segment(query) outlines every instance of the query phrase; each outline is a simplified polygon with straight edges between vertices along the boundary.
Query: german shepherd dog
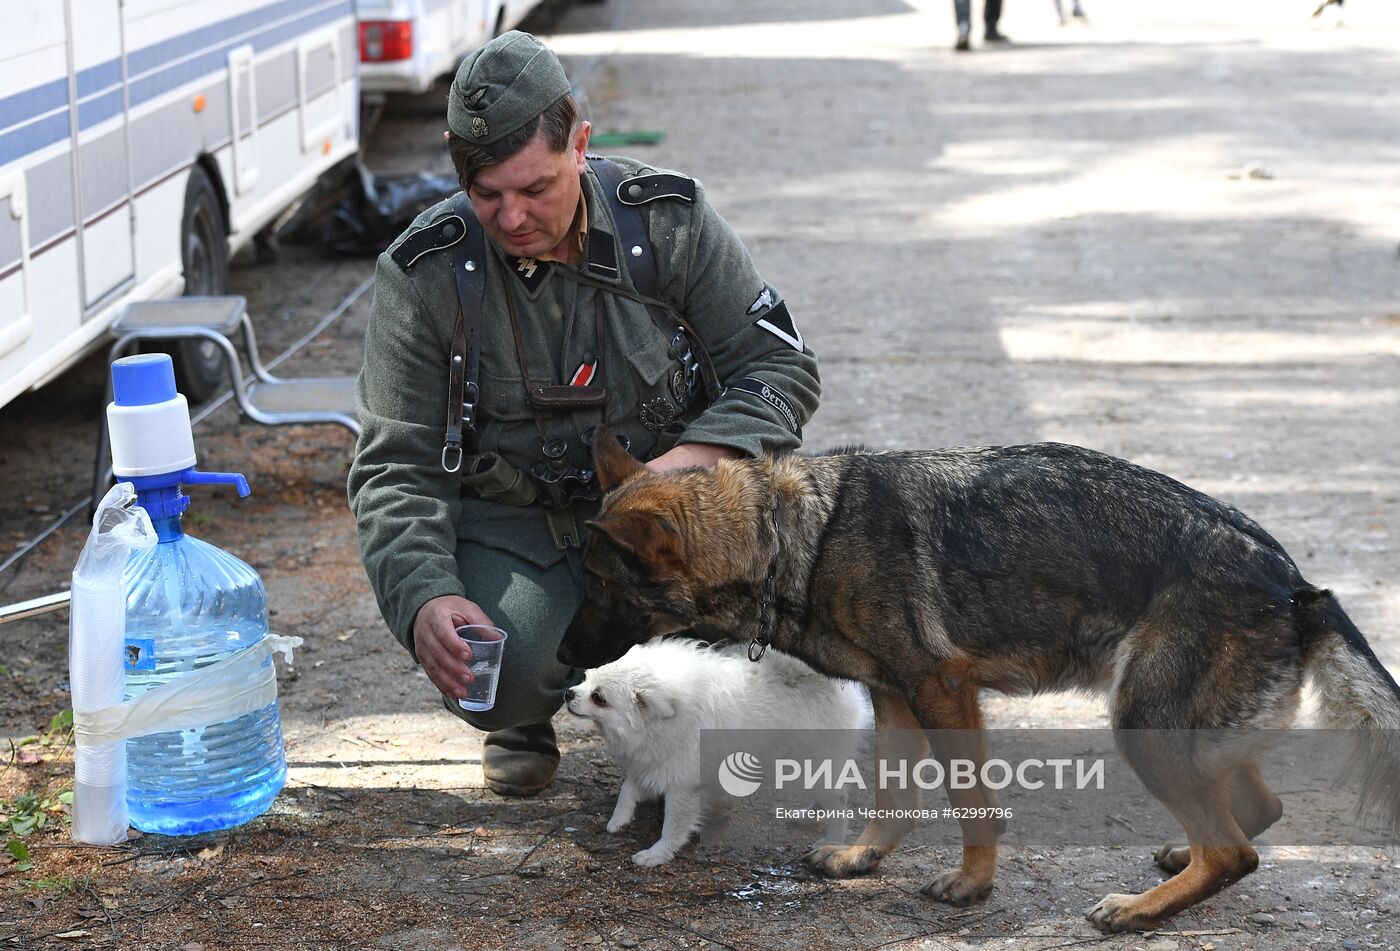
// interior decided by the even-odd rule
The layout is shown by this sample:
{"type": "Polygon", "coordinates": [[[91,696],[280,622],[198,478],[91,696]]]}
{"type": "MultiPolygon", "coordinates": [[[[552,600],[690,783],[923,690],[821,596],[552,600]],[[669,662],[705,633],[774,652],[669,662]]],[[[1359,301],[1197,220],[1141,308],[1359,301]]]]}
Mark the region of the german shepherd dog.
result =
{"type": "MultiPolygon", "coordinates": [[[[583,559],[585,596],[557,654],[565,665],[592,668],[618,659],[634,644],[703,623],[793,654],[824,674],[867,684],[875,706],[877,756],[894,761],[896,737],[934,737],[934,756],[986,759],[978,692],[986,687],[1014,695],[1085,687],[1106,691],[1118,745],[1137,774],[1184,826],[1189,847],[1159,850],[1156,861],[1174,876],[1140,895],[1108,894],[1086,917],[1103,931],[1148,930],[1255,870],[1259,857],[1250,842],[1283,812],[1247,751],[1212,749],[1209,742],[1150,744],[1124,742],[1137,731],[1288,727],[1296,711],[1305,673],[1314,678],[1329,725],[1354,727],[1367,742],[1362,805],[1380,811],[1393,831],[1400,816],[1400,743],[1400,689],[1331,594],[1308,584],[1278,542],[1238,510],[1156,472],[1086,449],[1051,443],[1008,447],[796,455],[721,462],[716,468],[651,473],[600,430],[594,462],[606,495],[583,559]]],[[[993,885],[1000,822],[966,820],[961,867],[939,875],[922,891],[935,899],[963,906],[987,897],[993,885]]],[[[876,818],[852,845],[823,845],[803,860],[833,878],[868,873],[897,845],[912,823],[876,818]]],[[[880,811],[916,806],[917,790],[880,789],[880,811]]],[[[989,789],[948,790],[955,808],[993,805],[989,789]]]]}

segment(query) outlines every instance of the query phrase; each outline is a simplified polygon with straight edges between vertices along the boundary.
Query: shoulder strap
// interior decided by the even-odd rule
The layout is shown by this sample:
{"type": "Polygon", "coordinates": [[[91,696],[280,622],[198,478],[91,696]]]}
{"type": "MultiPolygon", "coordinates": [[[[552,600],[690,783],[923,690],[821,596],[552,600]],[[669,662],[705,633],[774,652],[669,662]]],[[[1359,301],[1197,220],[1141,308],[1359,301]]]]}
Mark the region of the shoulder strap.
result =
{"type": "Polygon", "coordinates": [[[482,228],[474,221],[466,227],[467,235],[454,255],[453,270],[459,305],[459,314],[455,323],[451,345],[446,433],[441,463],[446,472],[457,472],[461,467],[464,454],[475,455],[477,451],[476,406],[479,396],[480,334],[485,277],[485,248],[482,228]]]}
{"type": "Polygon", "coordinates": [[[641,295],[653,299],[657,298],[657,275],[654,253],[639,208],[622,202],[621,193],[626,181],[622,168],[610,160],[600,157],[592,157],[590,161],[601,183],[624,249],[624,256],[633,285],[641,295]],[[640,254],[635,253],[635,249],[640,249],[640,254]]]}
{"type": "Polygon", "coordinates": [[[453,246],[463,240],[463,234],[469,230],[466,220],[457,212],[439,218],[405,236],[391,253],[391,257],[404,271],[409,271],[424,255],[453,246]]]}
{"type": "Polygon", "coordinates": [[[642,302],[654,324],[673,341],[673,347],[686,364],[688,374],[693,360],[710,403],[719,398],[723,388],[702,340],[689,323],[658,298],[658,279],[654,251],[637,203],[624,200],[624,190],[633,179],[626,178],[622,168],[606,158],[590,155],[589,160],[601,184],[622,244],[630,278],[637,293],[633,294],[599,283],[591,285],[642,302]],[[689,353],[683,353],[678,346],[683,335],[689,346],[689,353]]]}

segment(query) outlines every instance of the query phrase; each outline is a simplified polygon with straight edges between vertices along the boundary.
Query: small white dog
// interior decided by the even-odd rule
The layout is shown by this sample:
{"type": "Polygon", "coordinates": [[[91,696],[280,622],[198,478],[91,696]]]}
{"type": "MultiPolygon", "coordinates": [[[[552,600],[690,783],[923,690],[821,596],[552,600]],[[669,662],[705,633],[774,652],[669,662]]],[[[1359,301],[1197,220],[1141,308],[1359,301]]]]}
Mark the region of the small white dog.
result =
{"type": "MultiPolygon", "coordinates": [[[[587,672],[584,682],[566,692],[568,711],[597,723],[609,751],[623,768],[624,780],[607,831],[614,834],[632,821],[638,803],[661,795],[665,801],[662,836],[654,845],[631,856],[636,865],[653,866],[668,862],[700,827],[711,804],[701,761],[701,730],[775,730],[846,731],[811,734],[823,757],[854,757],[857,731],[870,727],[869,698],[857,684],[829,679],[794,658],[771,649],[759,662],[748,661],[745,648],[731,645],[713,647],[694,640],[671,638],[637,645],[618,661],[587,672]]],[[[839,817],[827,822],[823,843],[844,840],[847,822],[839,817]]],[[[832,809],[844,806],[844,792],[814,791],[813,797],[832,809]]]]}

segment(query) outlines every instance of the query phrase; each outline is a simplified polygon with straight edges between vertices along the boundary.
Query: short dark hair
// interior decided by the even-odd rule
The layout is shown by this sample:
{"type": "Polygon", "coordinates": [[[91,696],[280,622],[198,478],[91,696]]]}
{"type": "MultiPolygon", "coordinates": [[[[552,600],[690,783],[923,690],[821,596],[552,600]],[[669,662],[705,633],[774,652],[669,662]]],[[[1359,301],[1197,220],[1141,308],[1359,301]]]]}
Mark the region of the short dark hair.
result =
{"type": "Polygon", "coordinates": [[[500,163],[525,147],[541,132],[546,136],[546,141],[555,152],[563,152],[569,147],[570,137],[579,120],[579,107],[574,97],[570,93],[561,98],[539,115],[508,136],[487,145],[478,145],[450,130],[447,135],[448,149],[462,189],[469,189],[476,176],[484,169],[500,163]]]}

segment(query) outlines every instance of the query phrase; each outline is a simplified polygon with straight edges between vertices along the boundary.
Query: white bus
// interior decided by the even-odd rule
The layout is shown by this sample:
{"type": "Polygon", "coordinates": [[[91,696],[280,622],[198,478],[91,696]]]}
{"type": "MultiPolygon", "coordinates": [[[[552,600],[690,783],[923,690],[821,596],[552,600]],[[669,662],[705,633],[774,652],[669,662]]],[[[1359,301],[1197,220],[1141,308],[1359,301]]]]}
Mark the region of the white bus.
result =
{"type": "Polygon", "coordinates": [[[368,95],[426,92],[437,78],[454,71],[461,58],[493,37],[518,25],[541,0],[358,0],[362,92],[368,95]]]}
{"type": "MultiPolygon", "coordinates": [[[[357,36],[353,0],[8,0],[0,4],[0,405],[50,380],[97,346],[125,303],[162,295],[226,293],[229,257],[314,184],[319,174],[358,150],[357,36]]],[[[218,348],[190,344],[176,351],[181,388],[194,401],[206,396],[222,381],[218,348]]]]}

